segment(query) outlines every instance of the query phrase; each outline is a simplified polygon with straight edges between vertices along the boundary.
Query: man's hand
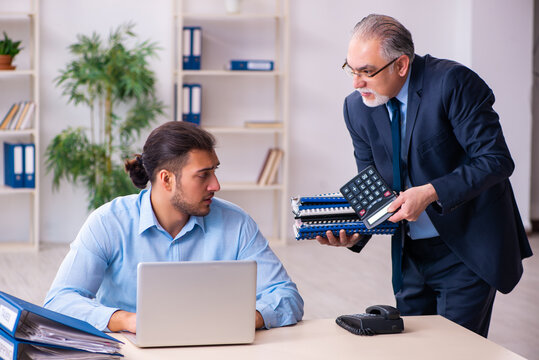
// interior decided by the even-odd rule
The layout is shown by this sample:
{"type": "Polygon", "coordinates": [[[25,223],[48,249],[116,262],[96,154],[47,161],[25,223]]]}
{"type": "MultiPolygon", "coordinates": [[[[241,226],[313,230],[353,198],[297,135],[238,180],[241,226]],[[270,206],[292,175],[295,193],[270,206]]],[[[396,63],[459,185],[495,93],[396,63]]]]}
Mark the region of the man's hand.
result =
{"type": "Polygon", "coordinates": [[[255,325],[255,329],[259,329],[263,327],[264,327],[265,324],[262,315],[257,311],[256,310],[255,325]]]}
{"type": "Polygon", "coordinates": [[[113,332],[124,331],[128,331],[132,333],[136,333],[136,313],[133,313],[121,310],[117,310],[119,311],[114,312],[111,317],[108,324],[108,329],[113,332]]]}
{"type": "Polygon", "coordinates": [[[421,213],[425,210],[428,205],[439,199],[434,188],[430,183],[425,185],[410,188],[405,191],[400,193],[399,195],[388,208],[388,212],[395,212],[388,220],[392,222],[398,222],[402,220],[416,221],[421,213]]]}
{"type": "Polygon", "coordinates": [[[339,238],[336,238],[331,231],[326,231],[326,237],[318,236],[317,235],[316,239],[320,244],[341,247],[352,247],[358,242],[360,238],[360,234],[357,233],[350,236],[347,235],[345,230],[341,229],[339,233],[339,238]]]}

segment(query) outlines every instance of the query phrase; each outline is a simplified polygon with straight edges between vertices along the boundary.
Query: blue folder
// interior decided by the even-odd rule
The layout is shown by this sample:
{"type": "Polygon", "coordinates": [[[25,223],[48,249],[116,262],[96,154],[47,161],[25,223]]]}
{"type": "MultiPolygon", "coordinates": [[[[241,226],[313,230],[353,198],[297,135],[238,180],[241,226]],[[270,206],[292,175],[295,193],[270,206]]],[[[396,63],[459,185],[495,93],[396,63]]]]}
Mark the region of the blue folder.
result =
{"type": "Polygon", "coordinates": [[[273,61],[269,60],[230,60],[230,70],[235,71],[273,71],[274,67],[273,61]]]}
{"type": "Polygon", "coordinates": [[[200,70],[201,66],[201,57],[202,35],[202,31],[201,27],[197,26],[187,26],[183,28],[183,40],[182,44],[183,70],[200,70]]]}
{"type": "Polygon", "coordinates": [[[66,331],[74,336],[82,334],[87,335],[91,335],[92,340],[81,340],[79,346],[68,346],[79,349],[87,349],[92,347],[97,343],[99,348],[106,348],[106,353],[116,353],[119,347],[122,342],[100,331],[88,323],[84,321],[47,309],[25,301],[9,294],[0,291],[0,328],[8,335],[18,340],[37,342],[43,344],[64,346],[66,342],[58,344],[56,339],[47,336],[37,339],[31,339],[24,329],[28,322],[40,324],[45,324],[50,327],[56,327],[62,331],[66,331]]]}
{"type": "Polygon", "coordinates": [[[183,99],[182,120],[200,125],[201,117],[202,91],[200,84],[183,84],[183,88],[182,93],[183,99]]]}
{"type": "Polygon", "coordinates": [[[24,145],[20,143],[12,143],[4,142],[4,184],[11,187],[15,188],[19,188],[24,186],[24,145]]]}
{"type": "Polygon", "coordinates": [[[61,356],[62,359],[77,358],[83,353],[86,353],[88,358],[97,360],[102,359],[121,359],[123,355],[116,353],[112,354],[108,353],[97,353],[63,346],[44,344],[28,341],[16,339],[9,335],[0,328],[0,359],[7,360],[16,360],[20,359],[31,358],[31,355],[40,355],[49,358],[58,358],[61,356]]]}
{"type": "Polygon", "coordinates": [[[23,187],[28,188],[35,188],[35,145],[31,143],[27,144],[24,144],[24,168],[23,187]]]}

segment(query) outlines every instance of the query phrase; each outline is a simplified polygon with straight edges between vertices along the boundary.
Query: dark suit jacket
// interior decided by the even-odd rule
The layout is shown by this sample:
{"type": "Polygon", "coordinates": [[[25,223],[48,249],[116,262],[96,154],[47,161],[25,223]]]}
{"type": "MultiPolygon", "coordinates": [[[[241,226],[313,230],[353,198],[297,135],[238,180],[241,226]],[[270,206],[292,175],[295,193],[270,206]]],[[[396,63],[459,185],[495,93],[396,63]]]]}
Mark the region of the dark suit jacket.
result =
{"type": "MultiPolygon", "coordinates": [[[[406,125],[403,153],[404,165],[413,186],[431,183],[438,193],[439,203],[430,204],[426,210],[433,224],[446,244],[474,272],[492,286],[504,293],[510,292],[518,282],[522,274],[522,259],[533,255],[524,229],[509,180],[514,164],[504,138],[497,113],[493,110],[494,96],[491,90],[479,76],[461,64],[447,60],[437,59],[429,55],[422,57],[416,55],[413,62],[409,85],[406,125]]],[[[355,91],[344,100],[344,117],[353,141],[355,158],[359,170],[373,163],[388,184],[392,184],[392,146],[390,122],[385,105],[372,108],[365,106],[359,93],[355,91]]]]}

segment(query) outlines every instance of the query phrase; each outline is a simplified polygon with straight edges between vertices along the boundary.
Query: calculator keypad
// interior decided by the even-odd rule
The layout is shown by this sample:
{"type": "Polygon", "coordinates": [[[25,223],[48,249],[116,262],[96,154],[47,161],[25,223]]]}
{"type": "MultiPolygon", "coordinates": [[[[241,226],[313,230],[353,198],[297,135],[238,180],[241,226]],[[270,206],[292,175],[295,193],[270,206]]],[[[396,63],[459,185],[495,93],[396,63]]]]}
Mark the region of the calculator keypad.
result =
{"type": "Polygon", "coordinates": [[[341,193],[346,199],[350,205],[358,215],[368,229],[372,228],[390,217],[392,213],[387,213],[387,207],[396,197],[374,167],[371,165],[363,170],[340,189],[341,193]]]}

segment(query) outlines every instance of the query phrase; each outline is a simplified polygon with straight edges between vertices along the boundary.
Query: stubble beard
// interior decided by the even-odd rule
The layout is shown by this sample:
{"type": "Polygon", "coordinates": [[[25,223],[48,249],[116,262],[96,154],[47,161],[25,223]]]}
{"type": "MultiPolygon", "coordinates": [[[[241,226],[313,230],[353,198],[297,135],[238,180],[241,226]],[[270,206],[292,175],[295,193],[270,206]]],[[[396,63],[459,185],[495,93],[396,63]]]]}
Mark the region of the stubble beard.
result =
{"type": "Polygon", "coordinates": [[[173,197],[171,201],[174,208],[179,211],[187,215],[192,216],[205,216],[209,214],[210,210],[209,206],[202,207],[202,205],[197,206],[197,205],[189,203],[184,200],[184,194],[182,189],[179,184],[176,189],[176,192],[173,197]]]}

